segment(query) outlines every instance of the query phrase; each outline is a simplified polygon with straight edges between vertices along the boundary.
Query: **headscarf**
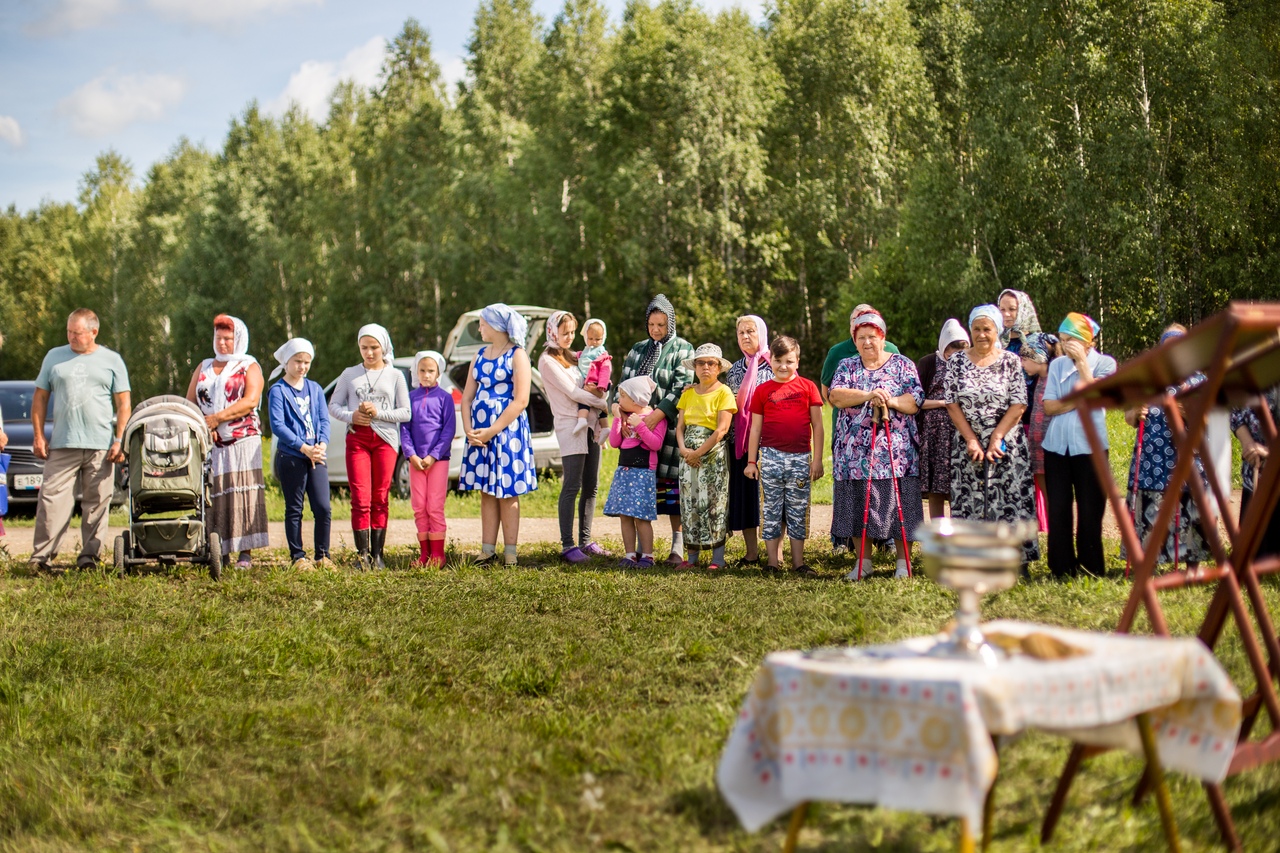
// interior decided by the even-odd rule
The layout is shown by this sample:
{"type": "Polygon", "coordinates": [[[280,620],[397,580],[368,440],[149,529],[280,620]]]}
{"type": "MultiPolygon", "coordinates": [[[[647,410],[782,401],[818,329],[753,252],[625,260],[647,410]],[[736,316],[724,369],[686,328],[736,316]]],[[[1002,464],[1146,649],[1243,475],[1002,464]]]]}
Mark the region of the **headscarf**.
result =
{"type": "Polygon", "coordinates": [[[444,356],[438,352],[433,350],[426,350],[415,353],[412,374],[412,387],[417,388],[421,386],[418,376],[418,370],[420,362],[424,359],[428,358],[432,359],[437,363],[439,375],[442,377],[445,375],[446,363],[444,356]]]}
{"type": "Polygon", "coordinates": [[[974,307],[970,313],[968,320],[968,325],[971,330],[976,320],[985,317],[991,321],[997,330],[1001,328],[1003,323],[1003,319],[998,307],[993,304],[987,304],[974,307]]]}
{"type": "Polygon", "coordinates": [[[1173,338],[1185,336],[1186,332],[1180,329],[1169,329],[1162,334],[1159,341],[1161,344],[1173,338]]]}
{"type": "Polygon", "coordinates": [[[760,317],[753,314],[739,317],[734,328],[738,328],[746,319],[752,321],[756,329],[758,338],[758,347],[754,355],[744,357],[745,365],[745,374],[736,396],[737,404],[735,431],[735,454],[739,459],[746,452],[751,424],[750,402],[757,383],[758,369],[761,362],[768,357],[768,336],[766,322],[760,317]]]}
{"type": "Polygon", "coordinates": [[[648,406],[653,394],[657,388],[656,382],[648,375],[638,375],[623,381],[619,384],[618,388],[634,401],[643,406],[648,406]]]}
{"type": "Polygon", "coordinates": [[[648,319],[655,311],[661,311],[666,315],[668,322],[667,335],[660,341],[654,341],[650,335],[646,350],[637,374],[647,376],[651,375],[657,364],[662,347],[676,336],[676,323],[674,307],[667,297],[663,294],[659,294],[650,301],[645,314],[646,330],[648,319]]]}
{"type": "Polygon", "coordinates": [[[315,351],[310,341],[300,337],[290,339],[278,348],[273,355],[279,365],[269,375],[269,380],[273,380],[284,372],[288,361],[295,355],[299,353],[305,353],[314,357],[315,351]]]}
{"type": "Polygon", "coordinates": [[[882,316],[878,312],[868,311],[854,317],[852,321],[854,336],[860,326],[870,326],[878,330],[883,340],[887,335],[887,326],[882,316]]]}
{"type": "Polygon", "coordinates": [[[971,343],[968,334],[957,319],[949,318],[944,324],[939,335],[937,353],[939,359],[945,359],[945,352],[948,346],[958,341],[963,341],[967,344],[971,343]]]}
{"type": "Polygon", "coordinates": [[[581,332],[585,345],[586,341],[586,331],[593,325],[600,325],[602,332],[601,347],[607,340],[607,327],[603,320],[596,318],[592,318],[585,321],[582,327],[581,332]]]}
{"type": "Polygon", "coordinates": [[[1017,312],[1014,324],[1007,329],[1003,329],[1003,314],[997,327],[1002,329],[1000,336],[1001,343],[1007,347],[1015,333],[1022,337],[1042,331],[1035,308],[1028,294],[1019,290],[1005,289],[999,295],[997,299],[997,310],[999,301],[1006,295],[1013,295],[1017,301],[1017,312]]]}
{"type": "MultiPolygon", "coordinates": [[[[556,310],[546,320],[544,335],[545,347],[560,347],[555,341],[553,334],[558,334],[559,327],[564,317],[571,313],[563,310],[556,310]]],[[[488,317],[485,322],[489,322],[488,317]]]]}
{"type": "Polygon", "coordinates": [[[1100,327],[1093,319],[1084,314],[1076,312],[1070,312],[1066,317],[1058,329],[1059,335],[1067,335],[1082,341],[1088,347],[1092,347],[1097,336],[1100,332],[1100,327]]]}
{"type": "Polygon", "coordinates": [[[493,329],[506,333],[511,343],[520,348],[524,348],[526,344],[528,321],[519,313],[504,303],[494,303],[481,310],[481,316],[493,329]]]}
{"type": "Polygon", "coordinates": [[[394,357],[394,351],[391,339],[388,332],[381,324],[366,324],[359,329],[357,337],[357,346],[360,338],[367,336],[375,339],[382,348],[384,361],[390,363],[394,357]]]}
{"type": "Polygon", "coordinates": [[[1027,335],[1023,338],[1019,354],[1023,357],[1029,358],[1037,363],[1043,364],[1048,362],[1051,346],[1057,343],[1057,339],[1054,335],[1041,332],[1035,332],[1027,335]]]}
{"type": "Polygon", "coordinates": [[[215,329],[214,338],[214,361],[228,363],[251,362],[256,363],[257,359],[248,354],[249,334],[246,325],[238,318],[223,314],[215,317],[214,322],[215,329]],[[229,322],[232,326],[234,338],[233,353],[224,355],[217,352],[216,338],[218,325],[224,325],[229,322]]]}

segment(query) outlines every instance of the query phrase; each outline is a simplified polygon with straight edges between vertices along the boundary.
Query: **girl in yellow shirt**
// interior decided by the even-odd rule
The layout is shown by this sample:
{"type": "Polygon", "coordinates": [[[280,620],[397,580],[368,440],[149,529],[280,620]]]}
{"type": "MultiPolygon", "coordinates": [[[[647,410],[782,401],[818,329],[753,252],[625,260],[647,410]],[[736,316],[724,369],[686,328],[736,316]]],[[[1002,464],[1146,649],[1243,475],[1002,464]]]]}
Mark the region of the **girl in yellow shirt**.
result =
{"type": "Polygon", "coordinates": [[[723,356],[720,347],[713,344],[703,344],[697,348],[693,358],[684,360],[684,367],[694,372],[698,383],[686,389],[678,401],[677,441],[681,457],[680,474],[680,497],[681,517],[688,556],[680,568],[692,568],[698,564],[700,551],[708,548],[714,551],[708,569],[717,570],[725,565],[724,550],[727,533],[728,469],[724,440],[737,407],[735,394],[717,378],[732,366],[723,356]]]}

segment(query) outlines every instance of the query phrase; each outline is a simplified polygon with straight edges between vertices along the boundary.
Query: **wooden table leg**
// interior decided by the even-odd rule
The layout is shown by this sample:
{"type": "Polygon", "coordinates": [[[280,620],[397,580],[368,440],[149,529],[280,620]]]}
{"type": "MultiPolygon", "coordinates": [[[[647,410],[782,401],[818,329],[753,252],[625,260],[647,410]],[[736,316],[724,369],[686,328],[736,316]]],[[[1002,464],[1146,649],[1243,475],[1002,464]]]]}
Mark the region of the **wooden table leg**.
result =
{"type": "Polygon", "coordinates": [[[1149,715],[1144,713],[1137,715],[1136,720],[1147,764],[1147,770],[1156,794],[1157,802],[1168,847],[1172,853],[1180,853],[1181,849],[1175,818],[1149,715]]]}
{"type": "Polygon", "coordinates": [[[959,853],[975,853],[975,843],[973,833],[967,818],[961,818],[960,825],[959,853]]]}
{"type": "Polygon", "coordinates": [[[799,833],[806,819],[809,806],[809,802],[803,802],[796,807],[792,813],[786,838],[783,849],[784,853],[794,853],[798,840],[799,833]]]}
{"type": "Polygon", "coordinates": [[[997,762],[997,773],[992,779],[991,785],[984,800],[981,847],[982,853],[988,851],[991,840],[995,806],[995,794],[999,771],[999,755],[1000,739],[998,735],[992,735],[991,739],[997,762]]]}

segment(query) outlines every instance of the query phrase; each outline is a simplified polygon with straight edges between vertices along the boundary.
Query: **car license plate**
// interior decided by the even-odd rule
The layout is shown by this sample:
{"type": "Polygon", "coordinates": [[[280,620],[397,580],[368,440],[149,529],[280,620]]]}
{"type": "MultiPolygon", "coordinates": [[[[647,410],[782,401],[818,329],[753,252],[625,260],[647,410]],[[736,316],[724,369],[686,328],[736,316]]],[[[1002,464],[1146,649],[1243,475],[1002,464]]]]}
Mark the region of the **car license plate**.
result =
{"type": "Polygon", "coordinates": [[[43,474],[32,474],[28,475],[14,475],[14,490],[36,490],[41,488],[43,480],[43,474]]]}

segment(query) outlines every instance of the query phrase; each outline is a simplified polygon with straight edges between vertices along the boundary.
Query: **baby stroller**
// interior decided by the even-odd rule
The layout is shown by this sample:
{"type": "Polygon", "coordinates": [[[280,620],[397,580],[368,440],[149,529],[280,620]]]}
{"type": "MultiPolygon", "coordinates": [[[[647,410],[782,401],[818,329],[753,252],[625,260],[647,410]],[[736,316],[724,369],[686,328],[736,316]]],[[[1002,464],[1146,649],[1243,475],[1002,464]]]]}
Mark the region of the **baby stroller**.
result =
{"type": "Polygon", "coordinates": [[[134,566],[154,562],[169,566],[183,560],[207,565],[213,580],[221,578],[221,544],[219,534],[207,530],[206,518],[210,507],[211,448],[212,439],[200,409],[187,400],[170,394],[149,398],[133,410],[122,441],[127,452],[129,529],[114,540],[114,565],[121,577],[134,566]]]}

